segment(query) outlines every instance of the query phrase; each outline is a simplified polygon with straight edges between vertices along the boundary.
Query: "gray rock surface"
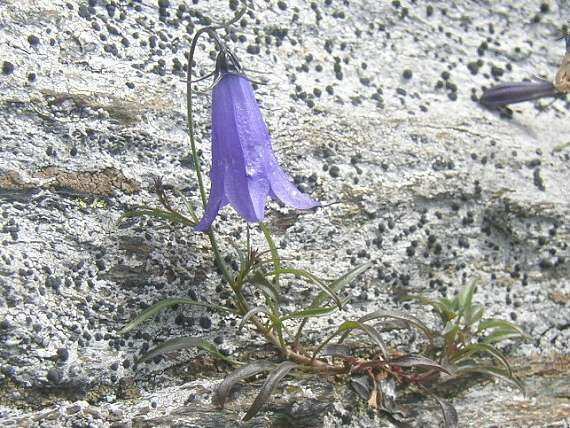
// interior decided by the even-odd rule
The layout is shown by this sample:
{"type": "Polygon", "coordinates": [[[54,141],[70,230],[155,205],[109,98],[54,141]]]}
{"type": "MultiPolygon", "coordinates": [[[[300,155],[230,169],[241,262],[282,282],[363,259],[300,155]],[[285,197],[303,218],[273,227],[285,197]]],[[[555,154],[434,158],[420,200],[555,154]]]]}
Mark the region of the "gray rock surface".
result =
{"type": "MultiPolygon", "coordinates": [[[[254,80],[269,79],[256,90],[280,160],[302,189],[330,206],[303,215],[271,203],[267,218],[286,260],[329,278],[369,259],[375,264],[350,291],[353,301],[340,316],[349,319],[380,308],[400,308],[432,321],[431,314],[419,306],[399,301],[403,294],[453,295],[468,281],[478,281],[478,298],[490,315],[517,321],[534,340],[507,350],[530,386],[527,398],[501,384],[479,384],[454,399],[462,426],[567,426],[570,419],[568,352],[570,341],[570,262],[568,246],[570,227],[570,128],[568,99],[520,104],[510,119],[479,107],[471,98],[498,81],[516,81],[538,75],[552,79],[563,53],[563,43],[554,40],[570,17],[570,5],[565,1],[380,2],[363,0],[314,2],[260,0],[228,37],[245,68],[272,74],[250,74],[254,80]]],[[[236,319],[186,307],[167,311],[124,338],[116,332],[140,310],[165,297],[188,296],[217,303],[221,280],[213,268],[206,238],[182,227],[171,228],[155,220],[119,220],[124,211],[140,206],[158,206],[152,180],[160,176],[178,204],[199,203],[185,128],[185,55],[192,32],[205,24],[229,18],[237,1],[204,1],[0,0],[0,242],[0,424],[11,426],[235,426],[251,402],[260,383],[247,384],[223,412],[211,404],[212,389],[228,370],[199,353],[179,352],[154,364],[134,365],[135,359],[150,347],[177,335],[205,335],[238,358],[267,351],[257,337],[235,332],[236,319]]],[[[387,420],[374,415],[345,387],[328,379],[290,379],[251,426],[286,426],[391,426],[387,420]]],[[[229,207],[216,223],[229,253],[244,235],[244,224],[229,207]]],[[[209,97],[196,97],[198,138],[206,164],[209,159],[209,97]]],[[[433,426],[441,417],[430,402],[408,403],[416,425],[433,426]]],[[[197,68],[201,75],[211,71],[213,47],[205,38],[198,47],[197,68]]],[[[311,291],[291,280],[288,307],[299,308],[311,291]]],[[[337,316],[311,322],[308,332],[316,339],[334,327],[337,316]]],[[[264,246],[258,229],[252,229],[256,246],[264,246]]],[[[408,338],[394,337],[394,346],[408,338]]]]}

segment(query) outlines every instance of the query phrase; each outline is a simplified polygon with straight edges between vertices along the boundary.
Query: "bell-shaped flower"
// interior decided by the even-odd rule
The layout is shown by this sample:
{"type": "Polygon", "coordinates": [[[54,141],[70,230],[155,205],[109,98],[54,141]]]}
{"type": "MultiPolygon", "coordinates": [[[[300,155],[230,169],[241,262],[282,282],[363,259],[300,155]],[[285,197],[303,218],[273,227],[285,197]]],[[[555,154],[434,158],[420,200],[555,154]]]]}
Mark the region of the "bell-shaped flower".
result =
{"type": "Polygon", "coordinates": [[[210,193],[204,215],[194,230],[207,232],[221,208],[229,203],[248,223],[261,222],[264,218],[265,203],[268,196],[296,209],[309,209],[321,204],[298,190],[287,175],[279,165],[272,149],[271,140],[268,129],[263,119],[250,81],[240,73],[233,64],[228,65],[225,51],[218,56],[217,78],[213,91],[212,104],[212,163],[210,176],[211,184],[210,193]]]}
{"type": "Polygon", "coordinates": [[[488,107],[500,107],[512,104],[539,99],[546,97],[553,97],[557,95],[557,91],[554,85],[550,82],[543,80],[536,82],[528,82],[528,81],[512,83],[505,83],[494,86],[484,92],[479,100],[480,103],[488,107]]]}

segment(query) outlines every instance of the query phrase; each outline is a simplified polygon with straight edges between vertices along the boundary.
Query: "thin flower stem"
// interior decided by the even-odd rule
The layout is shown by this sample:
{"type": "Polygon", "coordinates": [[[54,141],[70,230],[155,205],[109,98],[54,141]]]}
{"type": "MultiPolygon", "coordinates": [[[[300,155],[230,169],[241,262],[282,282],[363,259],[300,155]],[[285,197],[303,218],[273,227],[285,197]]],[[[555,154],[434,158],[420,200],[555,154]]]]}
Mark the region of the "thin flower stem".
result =
{"type": "Polygon", "coordinates": [[[276,246],[272,238],[271,233],[269,227],[263,221],[260,225],[271,252],[273,262],[276,274],[274,278],[275,285],[278,290],[279,288],[279,274],[281,265],[279,256],[277,250],[276,246]]]}
{"type": "Polygon", "coordinates": [[[234,285],[234,280],[227,266],[221,255],[217,241],[214,233],[211,229],[207,234],[209,238],[217,265],[220,269],[224,278],[233,288],[235,284],[234,285]]]}
{"type": "MultiPolygon", "coordinates": [[[[214,34],[214,38],[218,44],[220,43],[214,30],[218,27],[205,27],[197,32],[192,42],[188,58],[187,75],[187,122],[193,161],[196,174],[203,208],[205,209],[207,204],[206,192],[202,176],[200,161],[197,150],[194,134],[193,106],[192,99],[192,82],[191,80],[194,54],[199,37],[205,32],[214,34]]],[[[209,231],[208,236],[213,250],[216,263],[220,269],[225,280],[234,288],[234,281],[222,257],[213,231],[209,231]]],[[[224,28],[236,22],[242,17],[246,10],[246,5],[227,23],[225,23],[219,28],[224,28]]]]}

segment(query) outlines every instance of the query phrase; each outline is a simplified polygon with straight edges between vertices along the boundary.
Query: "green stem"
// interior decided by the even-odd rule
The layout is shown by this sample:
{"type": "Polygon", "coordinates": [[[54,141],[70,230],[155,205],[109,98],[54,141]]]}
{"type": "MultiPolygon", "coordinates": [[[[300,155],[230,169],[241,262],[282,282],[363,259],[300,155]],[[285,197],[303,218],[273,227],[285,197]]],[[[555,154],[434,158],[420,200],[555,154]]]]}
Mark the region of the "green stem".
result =
{"type": "Polygon", "coordinates": [[[234,287],[234,279],[231,274],[225,262],[222,257],[214,232],[211,230],[207,232],[212,248],[217,266],[219,267],[222,272],[222,275],[226,281],[230,284],[233,289],[234,287]]]}
{"type": "Polygon", "coordinates": [[[276,246],[272,238],[271,233],[269,227],[263,221],[260,225],[266,240],[270,249],[274,266],[277,273],[274,278],[274,282],[277,289],[279,289],[279,274],[281,265],[280,260],[276,246]]]}
{"type": "MultiPolygon", "coordinates": [[[[200,161],[197,150],[194,134],[193,106],[192,99],[192,84],[191,80],[193,68],[193,63],[194,54],[200,35],[206,32],[212,33],[217,27],[206,27],[199,30],[192,41],[188,58],[187,75],[187,122],[193,161],[203,208],[205,209],[207,205],[207,201],[206,192],[202,176],[200,161]]],[[[233,278],[222,257],[213,231],[209,231],[208,235],[214,254],[215,259],[218,266],[221,270],[226,281],[234,287],[234,283],[233,278]]],[[[240,12],[227,24],[223,24],[220,28],[230,25],[240,19],[246,11],[245,5],[240,12]]]]}
{"type": "Polygon", "coordinates": [[[187,75],[187,110],[188,130],[194,165],[194,169],[197,177],[200,194],[203,207],[205,208],[207,203],[206,194],[201,171],[200,162],[197,151],[194,135],[193,107],[192,100],[191,76],[192,74],[192,64],[196,43],[199,36],[198,34],[194,39],[190,50],[188,62],[187,75]]]}

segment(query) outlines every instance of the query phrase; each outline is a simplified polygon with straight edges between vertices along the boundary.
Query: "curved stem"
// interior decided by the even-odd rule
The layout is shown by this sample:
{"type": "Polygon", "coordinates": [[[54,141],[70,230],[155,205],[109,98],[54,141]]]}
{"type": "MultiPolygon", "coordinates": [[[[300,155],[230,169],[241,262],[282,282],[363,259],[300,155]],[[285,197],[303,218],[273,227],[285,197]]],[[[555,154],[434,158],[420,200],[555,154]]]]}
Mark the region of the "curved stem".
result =
{"type": "Polygon", "coordinates": [[[280,259],[278,253],[277,248],[272,238],[271,233],[269,228],[266,223],[261,222],[260,226],[263,232],[265,238],[267,242],[271,253],[274,266],[275,270],[277,273],[274,277],[274,282],[277,289],[279,289],[279,274],[281,267],[280,259]]]}
{"type": "Polygon", "coordinates": [[[251,322],[255,325],[256,329],[272,344],[280,350],[284,357],[298,363],[299,364],[311,367],[321,372],[340,374],[347,371],[346,368],[333,365],[327,363],[316,359],[311,358],[294,351],[290,348],[281,346],[277,337],[263,326],[263,323],[255,316],[251,318],[251,322]]]}
{"type": "MultiPolygon", "coordinates": [[[[223,47],[215,31],[218,28],[223,28],[234,23],[242,17],[246,10],[245,4],[241,11],[227,23],[220,26],[206,27],[199,30],[196,34],[192,42],[188,57],[187,76],[187,122],[193,161],[203,208],[207,206],[207,198],[202,176],[201,168],[194,135],[193,107],[192,100],[192,83],[191,79],[193,67],[192,63],[197,43],[201,34],[206,32],[211,35],[219,46],[223,47]]],[[[233,278],[222,257],[213,231],[209,231],[208,235],[214,254],[215,260],[223,275],[226,281],[231,284],[233,289],[233,278]]]]}
{"type": "Polygon", "coordinates": [[[234,279],[231,274],[225,262],[222,257],[214,232],[211,230],[207,232],[209,238],[216,263],[222,272],[222,275],[224,278],[233,288],[234,284],[234,279]]]}

